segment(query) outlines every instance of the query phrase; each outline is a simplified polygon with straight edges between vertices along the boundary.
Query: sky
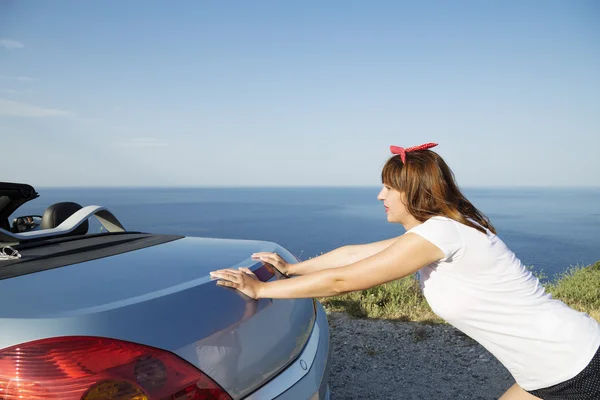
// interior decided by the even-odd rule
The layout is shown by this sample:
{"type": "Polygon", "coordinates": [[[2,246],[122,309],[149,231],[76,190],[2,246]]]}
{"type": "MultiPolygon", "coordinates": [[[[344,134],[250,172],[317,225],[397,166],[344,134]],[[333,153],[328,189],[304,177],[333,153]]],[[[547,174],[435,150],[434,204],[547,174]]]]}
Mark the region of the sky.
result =
{"type": "Polygon", "coordinates": [[[108,0],[95,2],[68,0],[54,1],[0,0],[0,137],[3,149],[0,181],[29,183],[35,186],[379,186],[381,168],[390,155],[389,145],[408,147],[430,142],[452,168],[461,187],[600,187],[600,3],[594,0],[468,1],[194,1],[108,0]]]}

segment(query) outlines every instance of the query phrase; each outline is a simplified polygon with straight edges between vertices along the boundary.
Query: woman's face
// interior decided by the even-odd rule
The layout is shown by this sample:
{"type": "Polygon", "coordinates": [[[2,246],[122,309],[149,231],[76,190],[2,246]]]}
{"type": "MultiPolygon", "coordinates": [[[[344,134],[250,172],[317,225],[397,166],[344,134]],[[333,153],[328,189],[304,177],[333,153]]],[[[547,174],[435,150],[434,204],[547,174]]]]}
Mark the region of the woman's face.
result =
{"type": "Polygon", "coordinates": [[[405,224],[409,219],[410,215],[407,210],[404,200],[405,198],[404,194],[399,191],[384,184],[377,198],[383,202],[387,216],[388,222],[400,223],[405,224]]]}

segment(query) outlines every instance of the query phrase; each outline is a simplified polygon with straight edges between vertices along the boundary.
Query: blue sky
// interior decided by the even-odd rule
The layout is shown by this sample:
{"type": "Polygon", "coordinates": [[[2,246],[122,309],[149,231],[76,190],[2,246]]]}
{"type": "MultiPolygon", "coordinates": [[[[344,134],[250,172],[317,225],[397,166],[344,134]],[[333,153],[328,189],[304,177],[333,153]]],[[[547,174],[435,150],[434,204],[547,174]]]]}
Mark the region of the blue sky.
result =
{"type": "Polygon", "coordinates": [[[432,141],[454,171],[460,186],[600,186],[600,15],[600,4],[591,1],[296,1],[55,1],[1,0],[0,5],[0,135],[4,144],[0,180],[32,183],[36,186],[378,186],[380,170],[389,155],[389,145],[410,146],[432,141]]]}

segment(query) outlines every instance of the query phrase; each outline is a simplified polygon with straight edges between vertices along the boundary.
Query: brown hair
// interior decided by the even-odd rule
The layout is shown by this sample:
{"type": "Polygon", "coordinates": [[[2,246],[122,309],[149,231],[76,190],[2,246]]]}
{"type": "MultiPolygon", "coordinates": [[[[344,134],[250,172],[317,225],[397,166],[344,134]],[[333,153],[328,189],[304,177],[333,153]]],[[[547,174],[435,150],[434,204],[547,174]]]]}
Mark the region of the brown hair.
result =
{"type": "Polygon", "coordinates": [[[471,204],[463,195],[456,184],[454,174],[442,158],[436,153],[430,150],[412,151],[406,154],[406,164],[403,163],[399,155],[391,157],[384,166],[382,172],[382,183],[405,194],[407,211],[421,223],[434,216],[444,216],[485,233],[485,228],[496,234],[495,229],[488,218],[471,204]]]}

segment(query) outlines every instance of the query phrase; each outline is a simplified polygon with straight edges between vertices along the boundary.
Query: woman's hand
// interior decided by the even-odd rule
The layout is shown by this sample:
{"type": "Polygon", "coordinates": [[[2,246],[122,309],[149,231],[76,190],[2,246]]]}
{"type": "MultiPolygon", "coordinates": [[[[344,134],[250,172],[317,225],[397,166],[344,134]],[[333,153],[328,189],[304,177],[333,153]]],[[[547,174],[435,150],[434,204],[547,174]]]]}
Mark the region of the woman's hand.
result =
{"type": "Polygon", "coordinates": [[[240,270],[228,269],[219,270],[210,272],[210,276],[213,278],[218,278],[217,285],[234,288],[246,295],[254,299],[258,299],[260,290],[263,284],[249,268],[240,268],[240,270]]]}
{"type": "Polygon", "coordinates": [[[276,253],[268,252],[260,252],[252,254],[252,259],[259,259],[264,262],[273,265],[278,271],[287,276],[289,275],[292,264],[287,263],[283,258],[276,253]]]}

